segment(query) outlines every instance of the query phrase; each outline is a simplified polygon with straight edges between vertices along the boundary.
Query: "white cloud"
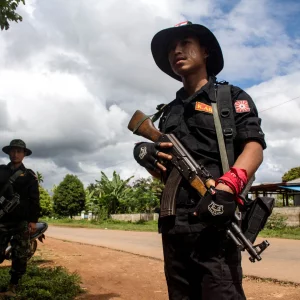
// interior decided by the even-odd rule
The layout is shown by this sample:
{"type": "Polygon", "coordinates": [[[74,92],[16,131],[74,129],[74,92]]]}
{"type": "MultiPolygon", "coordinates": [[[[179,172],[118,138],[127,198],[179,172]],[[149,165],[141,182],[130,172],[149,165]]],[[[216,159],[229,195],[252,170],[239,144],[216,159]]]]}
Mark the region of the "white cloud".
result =
{"type": "MultiPolygon", "coordinates": [[[[220,41],[225,56],[225,68],[220,77],[236,83],[241,80],[266,81],[247,90],[254,99],[261,110],[300,95],[298,84],[300,64],[299,55],[300,44],[290,38],[285,28],[285,18],[294,11],[286,11],[284,17],[274,13],[275,1],[240,1],[223,11],[220,1],[170,0],[158,1],[142,0],[138,1],[120,0],[103,1],[93,0],[59,0],[45,1],[27,0],[25,6],[21,5],[19,10],[24,19],[22,23],[12,24],[10,30],[0,33],[0,102],[1,106],[0,129],[3,143],[8,143],[13,137],[23,138],[33,150],[33,156],[27,159],[27,164],[44,175],[46,188],[56,184],[68,173],[75,173],[86,184],[100,178],[100,170],[110,174],[116,169],[125,179],[133,174],[138,177],[148,174],[132,159],[132,145],[141,138],[132,135],[127,129],[127,123],[136,108],[152,114],[157,104],[171,101],[180,84],[162,73],[153,62],[150,50],[150,43],[154,34],[161,29],[172,26],[186,19],[203,23],[213,30],[220,41]]],[[[265,153],[265,162],[258,174],[259,179],[279,178],[284,170],[297,164],[298,153],[293,146],[299,140],[291,140],[297,133],[297,101],[284,105],[291,110],[278,108],[262,113],[263,125],[269,146],[265,153]],[[288,145],[290,156],[286,161],[283,149],[288,145]]]]}
{"type": "Polygon", "coordinates": [[[268,147],[264,154],[264,162],[258,173],[258,181],[270,181],[271,177],[275,181],[280,181],[283,174],[291,168],[296,167],[300,165],[300,139],[299,135],[300,121],[300,98],[296,98],[300,95],[300,87],[298,83],[300,79],[300,71],[284,76],[277,77],[247,89],[247,91],[255,101],[262,120],[262,127],[266,135],[266,140],[268,147]],[[298,99],[290,101],[293,97],[298,99]]]}

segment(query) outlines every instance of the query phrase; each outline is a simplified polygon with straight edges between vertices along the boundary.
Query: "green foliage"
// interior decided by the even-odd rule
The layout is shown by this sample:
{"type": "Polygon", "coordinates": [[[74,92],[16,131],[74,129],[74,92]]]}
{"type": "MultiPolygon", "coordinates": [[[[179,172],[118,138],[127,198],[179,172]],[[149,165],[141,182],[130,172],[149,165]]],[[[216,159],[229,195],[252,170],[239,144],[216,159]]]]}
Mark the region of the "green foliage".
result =
{"type": "Polygon", "coordinates": [[[85,193],[84,188],[82,183],[77,176],[73,175],[67,174],[61,183],[55,188],[53,196],[53,209],[55,213],[61,216],[70,216],[71,218],[79,213],[84,209],[85,205],[85,193]]]}
{"type": "Polygon", "coordinates": [[[86,208],[97,215],[97,220],[106,220],[111,214],[122,213],[141,213],[152,212],[159,207],[159,200],[164,186],[158,179],[152,179],[152,177],[140,179],[134,182],[132,186],[129,183],[133,176],[123,181],[118,174],[114,170],[112,179],[109,179],[105,173],[101,171],[101,179],[94,184],[93,183],[88,186],[86,190],[86,208]]]}
{"type": "Polygon", "coordinates": [[[39,186],[40,199],[41,211],[41,216],[49,216],[51,215],[53,210],[51,198],[48,192],[41,186],[39,186]]]}
{"type": "Polygon", "coordinates": [[[300,178],[300,167],[296,167],[291,169],[283,175],[282,180],[284,182],[290,181],[295,179],[300,178]]]}
{"type": "MultiPolygon", "coordinates": [[[[33,263],[28,265],[27,272],[23,277],[17,291],[17,299],[25,300],[69,300],[73,299],[81,292],[80,283],[80,277],[76,274],[68,274],[65,268],[59,267],[51,268],[45,267],[41,268],[33,263]]],[[[0,268],[0,291],[4,291],[8,285],[10,277],[9,275],[8,268],[0,268]]]]}
{"type": "Polygon", "coordinates": [[[22,21],[22,17],[18,14],[15,12],[17,8],[21,1],[25,6],[25,0],[0,0],[0,26],[1,30],[6,29],[4,30],[8,30],[10,25],[9,26],[9,22],[13,21],[18,22],[18,21],[22,21]]]}
{"type": "Polygon", "coordinates": [[[44,180],[42,173],[41,173],[37,171],[36,173],[37,179],[39,184],[41,184],[44,180]]]}
{"type": "Polygon", "coordinates": [[[291,239],[300,240],[300,227],[286,227],[282,229],[268,229],[266,228],[260,232],[260,236],[265,237],[274,237],[278,238],[291,239]]]}
{"type": "Polygon", "coordinates": [[[98,193],[97,204],[99,208],[105,207],[107,211],[107,216],[117,213],[125,213],[128,204],[132,198],[133,194],[132,189],[128,186],[128,182],[130,181],[133,176],[125,180],[121,179],[119,173],[118,175],[114,170],[112,179],[110,180],[104,172],[101,172],[101,177],[100,181],[96,180],[97,184],[97,188],[96,190],[98,193]]]}
{"type": "Polygon", "coordinates": [[[275,229],[273,230],[283,229],[287,227],[286,223],[287,217],[281,214],[275,213],[273,213],[268,219],[268,220],[265,226],[265,229],[275,229]]]}
{"type": "Polygon", "coordinates": [[[132,209],[133,212],[139,212],[141,213],[152,212],[159,207],[160,203],[160,196],[164,187],[164,185],[158,180],[150,177],[146,179],[144,178],[138,180],[133,184],[134,194],[134,200],[132,204],[133,208],[132,209]]]}
{"type": "Polygon", "coordinates": [[[88,228],[109,229],[129,231],[134,231],[157,232],[158,225],[158,221],[144,221],[132,222],[115,220],[111,219],[103,220],[93,220],[89,221],[85,219],[86,220],[78,220],[66,218],[62,219],[55,219],[45,218],[44,221],[51,225],[56,226],[60,226],[80,228],[88,228]]]}

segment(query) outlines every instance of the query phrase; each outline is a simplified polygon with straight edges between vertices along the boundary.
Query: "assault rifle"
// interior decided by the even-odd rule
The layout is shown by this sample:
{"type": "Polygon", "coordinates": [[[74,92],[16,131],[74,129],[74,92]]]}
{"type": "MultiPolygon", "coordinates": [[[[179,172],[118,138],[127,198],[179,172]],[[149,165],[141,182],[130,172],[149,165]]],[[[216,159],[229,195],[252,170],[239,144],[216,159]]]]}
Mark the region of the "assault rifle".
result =
{"type": "Polygon", "coordinates": [[[20,201],[20,195],[16,193],[13,192],[13,184],[15,181],[23,172],[22,170],[17,170],[8,180],[2,188],[0,192],[0,219],[6,214],[11,212],[12,211],[19,205],[20,201]],[[12,194],[12,198],[11,200],[4,198],[4,194],[8,189],[10,193],[11,196],[12,194]]]}
{"type": "Polygon", "coordinates": [[[9,213],[14,210],[16,206],[18,206],[20,202],[20,198],[19,194],[15,193],[12,199],[10,200],[7,199],[3,196],[0,197],[0,220],[5,214],[9,213]]]}
{"type": "MultiPolygon", "coordinates": [[[[141,111],[137,110],[132,117],[128,125],[128,129],[134,133],[152,141],[153,142],[169,142],[173,144],[169,154],[173,157],[171,161],[173,167],[168,178],[162,195],[160,217],[163,217],[175,215],[176,205],[176,194],[179,186],[183,178],[188,181],[191,186],[201,195],[202,199],[205,197],[212,197],[217,192],[215,189],[215,182],[212,176],[202,165],[197,163],[187,151],[174,134],[164,134],[155,128],[150,118],[141,111]]],[[[236,213],[232,222],[226,228],[227,235],[233,240],[239,249],[243,250],[247,250],[250,256],[249,259],[252,262],[259,261],[262,259],[260,255],[269,245],[268,241],[264,241],[259,244],[254,246],[245,236],[237,224],[241,224],[241,218],[240,214],[236,213]]]]}

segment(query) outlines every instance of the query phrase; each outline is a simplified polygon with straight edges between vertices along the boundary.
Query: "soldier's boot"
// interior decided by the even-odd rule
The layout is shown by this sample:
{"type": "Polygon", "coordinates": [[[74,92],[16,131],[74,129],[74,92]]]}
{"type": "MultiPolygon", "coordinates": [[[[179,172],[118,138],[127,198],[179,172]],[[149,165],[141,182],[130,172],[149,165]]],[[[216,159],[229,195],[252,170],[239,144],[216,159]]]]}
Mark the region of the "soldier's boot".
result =
{"type": "Polygon", "coordinates": [[[16,297],[17,285],[15,284],[10,283],[8,286],[8,287],[7,291],[2,295],[4,295],[8,297],[16,297]]]}

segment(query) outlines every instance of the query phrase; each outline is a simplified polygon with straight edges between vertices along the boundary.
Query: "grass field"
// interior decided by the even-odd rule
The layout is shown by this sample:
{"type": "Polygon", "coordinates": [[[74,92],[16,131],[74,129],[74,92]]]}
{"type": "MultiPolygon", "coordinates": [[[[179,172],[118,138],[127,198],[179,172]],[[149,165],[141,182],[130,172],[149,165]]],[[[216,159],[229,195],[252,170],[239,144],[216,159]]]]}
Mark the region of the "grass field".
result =
{"type": "Polygon", "coordinates": [[[151,221],[143,222],[145,221],[135,222],[130,222],[114,220],[110,219],[105,221],[99,221],[99,222],[84,220],[74,220],[66,218],[67,219],[42,219],[50,225],[58,226],[77,227],[88,228],[111,229],[117,230],[134,231],[140,231],[157,232],[157,221],[151,221]]]}
{"type": "MultiPolygon", "coordinates": [[[[130,231],[140,231],[157,232],[157,221],[139,222],[134,223],[130,222],[111,220],[104,221],[100,222],[96,222],[85,220],[60,219],[55,220],[51,219],[45,219],[44,221],[48,222],[49,225],[61,226],[76,227],[85,227],[90,228],[109,229],[130,231]]],[[[287,227],[280,229],[265,229],[261,231],[260,236],[267,237],[271,237],[291,239],[300,239],[300,227],[287,227]]]]}

